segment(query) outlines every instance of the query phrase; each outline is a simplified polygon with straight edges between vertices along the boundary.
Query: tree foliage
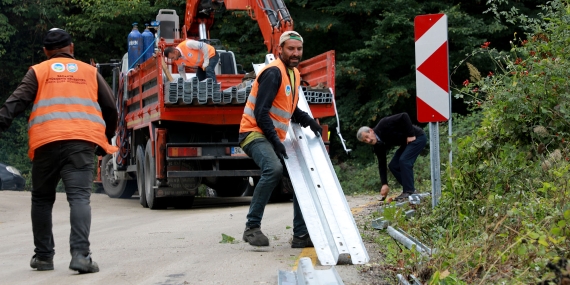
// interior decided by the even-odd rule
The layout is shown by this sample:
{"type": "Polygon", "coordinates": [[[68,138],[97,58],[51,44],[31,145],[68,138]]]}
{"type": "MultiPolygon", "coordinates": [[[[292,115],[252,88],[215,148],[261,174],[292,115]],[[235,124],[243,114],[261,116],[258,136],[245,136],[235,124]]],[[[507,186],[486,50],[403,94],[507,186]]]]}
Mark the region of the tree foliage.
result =
{"type": "MultiPolygon", "coordinates": [[[[308,58],[330,50],[336,50],[336,97],[342,132],[354,154],[353,158],[363,162],[371,162],[373,157],[368,154],[368,146],[358,143],[354,137],[356,130],[363,125],[374,125],[381,117],[397,112],[406,111],[415,118],[415,89],[413,23],[415,15],[431,13],[446,13],[449,21],[449,44],[452,85],[459,86],[468,75],[467,68],[458,64],[472,48],[490,40],[500,49],[499,39],[510,38],[516,29],[515,25],[500,23],[494,13],[482,13],[489,8],[484,1],[460,1],[366,0],[352,1],[342,0],[324,1],[290,0],[285,2],[294,21],[295,29],[301,33],[305,40],[304,58],[308,58]]],[[[65,28],[73,37],[77,58],[84,61],[107,62],[111,59],[120,59],[127,50],[126,38],[132,27],[132,22],[144,23],[154,19],[159,9],[175,9],[183,21],[186,0],[147,0],[125,1],[99,0],[0,0],[0,26],[0,102],[4,101],[16,87],[29,67],[44,60],[41,41],[46,31],[53,27],[65,28]]],[[[261,63],[266,50],[258,25],[243,11],[227,11],[222,6],[216,15],[214,25],[210,31],[210,37],[220,39],[225,46],[236,54],[237,61],[248,71],[252,70],[251,63],[261,63]]],[[[498,9],[507,10],[513,7],[534,18],[538,0],[510,0],[499,3],[498,9]]],[[[331,155],[340,160],[348,160],[338,140],[332,138],[331,155]]],[[[454,112],[467,113],[462,100],[453,100],[454,112]]],[[[16,130],[14,125],[3,137],[10,137],[24,130],[16,130]]],[[[335,119],[328,119],[324,122],[329,124],[334,136],[336,124],[335,119]]],[[[110,77],[110,70],[102,69],[103,76],[110,77]]],[[[481,70],[491,69],[482,65],[481,70]]],[[[489,60],[485,65],[493,66],[489,60]]]]}

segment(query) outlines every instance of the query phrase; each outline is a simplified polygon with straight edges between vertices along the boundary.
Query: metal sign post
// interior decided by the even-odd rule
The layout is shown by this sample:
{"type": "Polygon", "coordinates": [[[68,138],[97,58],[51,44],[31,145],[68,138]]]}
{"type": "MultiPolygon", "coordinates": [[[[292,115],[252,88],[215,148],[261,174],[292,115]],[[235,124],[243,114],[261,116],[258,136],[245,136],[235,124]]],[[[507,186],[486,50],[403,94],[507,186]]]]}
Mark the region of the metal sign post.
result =
{"type": "Polygon", "coordinates": [[[429,122],[430,146],[430,150],[431,172],[432,196],[432,206],[433,208],[438,204],[439,198],[441,195],[441,183],[440,172],[439,139],[439,123],[435,122],[429,122]]]}
{"type": "Polygon", "coordinates": [[[443,14],[418,15],[414,20],[415,44],[416,82],[417,98],[416,96],[418,122],[429,122],[432,194],[432,207],[437,206],[441,193],[440,165],[439,142],[439,127],[438,122],[449,121],[451,112],[450,107],[448,50],[447,37],[447,16],[443,14]]]}

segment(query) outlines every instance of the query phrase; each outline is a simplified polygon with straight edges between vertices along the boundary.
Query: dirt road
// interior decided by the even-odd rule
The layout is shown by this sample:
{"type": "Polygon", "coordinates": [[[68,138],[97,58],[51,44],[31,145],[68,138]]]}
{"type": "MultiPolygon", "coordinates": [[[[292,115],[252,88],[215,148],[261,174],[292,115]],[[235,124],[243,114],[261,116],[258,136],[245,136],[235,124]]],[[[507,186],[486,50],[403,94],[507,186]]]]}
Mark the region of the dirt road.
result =
{"type": "MultiPolygon", "coordinates": [[[[30,216],[30,192],[0,191],[0,284],[164,284],[277,284],[278,270],[292,271],[301,256],[310,256],[314,250],[291,249],[289,242],[292,236],[292,203],[269,204],[264,215],[262,229],[270,239],[271,245],[266,248],[255,248],[241,240],[248,207],[248,198],[232,198],[221,206],[205,205],[190,210],[151,210],[142,208],[136,199],[111,199],[102,194],[93,194],[91,202],[92,210],[91,244],[92,256],[101,269],[100,273],[80,275],[68,269],[70,259],[69,250],[69,208],[64,194],[58,192],[53,214],[53,227],[56,249],[54,260],[55,271],[37,272],[28,266],[34,250],[30,216]],[[223,234],[236,238],[234,243],[221,243],[223,234]]],[[[345,284],[367,284],[361,278],[356,265],[338,265],[336,268],[345,284]]],[[[370,202],[366,197],[355,198],[347,197],[350,207],[358,207],[370,202]]],[[[315,269],[326,269],[331,268],[316,264],[315,269]]]]}

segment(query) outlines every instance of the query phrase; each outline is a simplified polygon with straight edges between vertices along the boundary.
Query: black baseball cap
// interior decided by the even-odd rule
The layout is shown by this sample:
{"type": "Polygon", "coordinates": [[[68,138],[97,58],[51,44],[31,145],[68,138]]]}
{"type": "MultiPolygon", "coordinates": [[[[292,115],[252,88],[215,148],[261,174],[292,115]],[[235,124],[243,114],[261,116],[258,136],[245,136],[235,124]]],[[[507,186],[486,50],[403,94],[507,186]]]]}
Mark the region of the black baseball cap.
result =
{"type": "Polygon", "coordinates": [[[51,28],[47,33],[44,38],[43,44],[47,51],[48,50],[54,50],[62,48],[67,46],[71,44],[72,40],[71,36],[64,30],[63,29],[55,28],[51,28]]]}

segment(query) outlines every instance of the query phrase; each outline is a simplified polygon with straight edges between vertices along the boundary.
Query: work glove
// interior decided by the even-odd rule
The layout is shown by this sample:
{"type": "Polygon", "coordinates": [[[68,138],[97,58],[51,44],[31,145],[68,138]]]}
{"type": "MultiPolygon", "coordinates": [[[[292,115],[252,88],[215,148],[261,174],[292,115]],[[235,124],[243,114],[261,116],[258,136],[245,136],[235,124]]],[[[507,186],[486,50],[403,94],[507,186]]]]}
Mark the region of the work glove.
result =
{"type": "Polygon", "coordinates": [[[310,128],[315,134],[316,137],[320,137],[322,134],[322,128],[318,123],[317,121],[313,119],[309,124],[310,128]]]}
{"type": "Polygon", "coordinates": [[[281,159],[283,158],[288,159],[287,152],[286,154],[285,146],[280,142],[276,142],[274,145],[274,150],[277,156],[281,159]]]}
{"type": "Polygon", "coordinates": [[[208,66],[209,65],[205,63],[202,65],[202,69],[205,71],[208,66]]]}

